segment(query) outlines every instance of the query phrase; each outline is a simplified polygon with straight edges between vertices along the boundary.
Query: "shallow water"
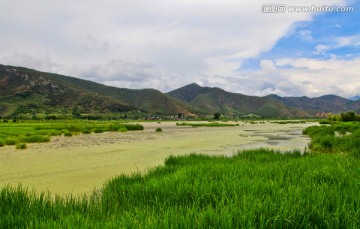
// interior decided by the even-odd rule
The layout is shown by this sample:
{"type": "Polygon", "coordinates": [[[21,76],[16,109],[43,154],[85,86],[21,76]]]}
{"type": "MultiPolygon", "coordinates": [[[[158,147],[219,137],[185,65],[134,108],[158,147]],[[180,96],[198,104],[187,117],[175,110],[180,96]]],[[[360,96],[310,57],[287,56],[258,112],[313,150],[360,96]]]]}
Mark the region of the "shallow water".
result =
{"type": "Polygon", "coordinates": [[[146,127],[144,131],[122,133],[118,132],[108,132],[99,134],[81,135],[70,137],[52,137],[51,143],[29,144],[27,150],[16,150],[14,146],[8,146],[0,148],[0,189],[8,184],[13,186],[19,183],[37,191],[49,191],[54,194],[66,194],[71,193],[77,195],[84,193],[89,193],[95,189],[99,189],[108,180],[118,174],[123,173],[143,172],[150,168],[164,163],[164,159],[170,155],[181,155],[195,153],[214,155],[232,155],[240,150],[263,147],[287,151],[295,149],[303,150],[309,144],[309,138],[302,135],[302,130],[316,123],[296,124],[279,124],[266,122],[265,124],[254,124],[239,122],[239,126],[231,127],[198,127],[176,126],[176,122],[165,122],[160,123],[152,122],[142,124],[146,127]],[[162,127],[163,132],[154,132],[157,127],[162,127]]]}

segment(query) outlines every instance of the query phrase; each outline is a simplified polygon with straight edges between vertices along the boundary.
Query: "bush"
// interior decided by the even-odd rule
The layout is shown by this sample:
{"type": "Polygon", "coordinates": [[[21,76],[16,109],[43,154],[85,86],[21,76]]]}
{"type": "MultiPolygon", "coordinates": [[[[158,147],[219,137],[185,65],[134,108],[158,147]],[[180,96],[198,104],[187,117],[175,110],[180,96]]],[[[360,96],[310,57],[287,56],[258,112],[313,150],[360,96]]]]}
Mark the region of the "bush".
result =
{"type": "Polygon", "coordinates": [[[156,132],[162,132],[162,128],[156,128],[156,132]]]}
{"type": "Polygon", "coordinates": [[[140,124],[126,124],[125,126],[129,131],[136,130],[144,130],[144,127],[140,124]]]}
{"type": "Polygon", "coordinates": [[[103,133],[104,131],[104,130],[100,128],[96,128],[94,131],[94,133],[103,133]]]}
{"type": "Polygon", "coordinates": [[[22,138],[21,140],[22,142],[31,143],[47,142],[50,142],[50,137],[46,136],[34,135],[35,136],[30,136],[22,138]]]}
{"type": "Polygon", "coordinates": [[[6,146],[4,145],[6,144],[2,141],[0,141],[0,147],[6,146]]]}
{"type": "Polygon", "coordinates": [[[123,127],[118,130],[120,132],[127,132],[129,130],[127,128],[123,127]]]}
{"type": "Polygon", "coordinates": [[[118,124],[110,124],[108,128],[108,131],[119,131],[119,129],[123,127],[124,126],[122,126],[118,124]]]}
{"type": "Polygon", "coordinates": [[[63,134],[59,131],[54,131],[49,134],[52,136],[58,136],[63,134]]]}
{"type": "Polygon", "coordinates": [[[64,136],[69,137],[73,136],[74,135],[70,132],[66,132],[65,134],[64,132],[64,136]]]}
{"type": "Polygon", "coordinates": [[[81,132],[84,134],[91,134],[91,130],[90,129],[86,129],[81,132]]]}
{"type": "Polygon", "coordinates": [[[82,130],[82,128],[80,126],[72,125],[66,128],[66,129],[71,132],[81,132],[82,130]]]}
{"type": "Polygon", "coordinates": [[[16,149],[26,149],[27,147],[26,143],[20,143],[16,145],[16,149]]]}

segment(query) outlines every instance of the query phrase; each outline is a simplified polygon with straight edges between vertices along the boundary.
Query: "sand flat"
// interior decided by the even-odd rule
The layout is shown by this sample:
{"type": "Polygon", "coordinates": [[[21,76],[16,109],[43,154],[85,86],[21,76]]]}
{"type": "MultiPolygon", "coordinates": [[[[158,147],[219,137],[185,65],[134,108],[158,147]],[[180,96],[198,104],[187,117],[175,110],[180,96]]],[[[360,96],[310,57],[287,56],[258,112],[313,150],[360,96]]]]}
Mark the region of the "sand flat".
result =
{"type": "Polygon", "coordinates": [[[164,159],[170,155],[183,155],[193,153],[216,155],[226,155],[230,156],[239,150],[263,147],[278,149],[284,151],[295,149],[304,149],[309,142],[309,138],[301,134],[302,130],[316,123],[296,124],[278,124],[266,122],[265,124],[254,124],[239,122],[240,126],[230,127],[198,127],[176,126],[176,122],[144,122],[145,131],[125,132],[108,132],[99,134],[81,135],[70,137],[59,136],[53,137],[49,143],[29,144],[27,150],[18,150],[13,146],[0,147],[0,188],[9,185],[14,186],[19,183],[39,191],[49,191],[53,194],[58,194],[62,195],[71,193],[75,195],[91,192],[102,187],[105,182],[116,175],[123,173],[143,172],[150,168],[164,163],[164,159]],[[164,132],[155,132],[156,127],[161,127],[164,132]]]}

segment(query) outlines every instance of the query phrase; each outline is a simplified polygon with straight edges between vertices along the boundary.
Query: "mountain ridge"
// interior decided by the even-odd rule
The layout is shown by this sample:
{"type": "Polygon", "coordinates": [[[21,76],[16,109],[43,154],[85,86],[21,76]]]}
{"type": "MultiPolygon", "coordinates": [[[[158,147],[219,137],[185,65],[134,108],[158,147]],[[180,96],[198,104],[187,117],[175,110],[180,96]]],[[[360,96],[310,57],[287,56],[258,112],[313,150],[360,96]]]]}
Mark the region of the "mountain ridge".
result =
{"type": "Polygon", "coordinates": [[[211,115],[217,112],[230,116],[258,115],[264,117],[313,117],[318,113],[338,113],[352,110],[360,112],[360,100],[351,100],[335,95],[324,95],[319,97],[311,98],[305,96],[299,97],[283,97],[273,94],[261,97],[229,92],[217,87],[203,87],[195,83],[189,84],[164,94],[156,89],[137,89],[119,88],[73,77],[38,71],[26,68],[0,65],[0,116],[15,116],[22,113],[53,112],[70,112],[79,110],[83,113],[118,113],[134,111],[140,111],[156,115],[182,115],[186,116],[203,115],[211,115]]]}
{"type": "Polygon", "coordinates": [[[197,110],[185,104],[154,89],[136,89],[117,88],[104,85],[90,81],[51,73],[41,72],[26,68],[0,65],[0,116],[13,116],[18,113],[38,112],[42,110],[58,112],[62,109],[75,110],[80,110],[84,113],[92,113],[123,112],[140,110],[148,113],[171,114],[181,113],[185,115],[194,115],[190,110],[197,110]]]}

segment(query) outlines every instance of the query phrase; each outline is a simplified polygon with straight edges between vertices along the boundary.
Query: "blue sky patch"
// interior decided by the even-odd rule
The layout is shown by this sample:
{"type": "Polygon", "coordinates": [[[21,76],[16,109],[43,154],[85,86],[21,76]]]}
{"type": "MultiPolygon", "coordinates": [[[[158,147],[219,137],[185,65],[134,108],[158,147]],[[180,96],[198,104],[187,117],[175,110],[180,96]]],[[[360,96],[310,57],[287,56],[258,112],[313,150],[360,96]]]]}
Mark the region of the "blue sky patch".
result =
{"type": "Polygon", "coordinates": [[[269,51],[260,55],[255,58],[246,59],[243,63],[239,71],[248,71],[259,70],[261,60],[266,59],[274,60],[284,58],[308,58],[321,60],[335,58],[341,60],[349,60],[360,56],[360,35],[358,35],[360,31],[360,18],[359,13],[360,7],[360,3],[353,3],[354,12],[334,12],[322,13],[315,15],[311,21],[301,22],[294,23],[291,33],[278,40],[274,47],[269,51]]]}

